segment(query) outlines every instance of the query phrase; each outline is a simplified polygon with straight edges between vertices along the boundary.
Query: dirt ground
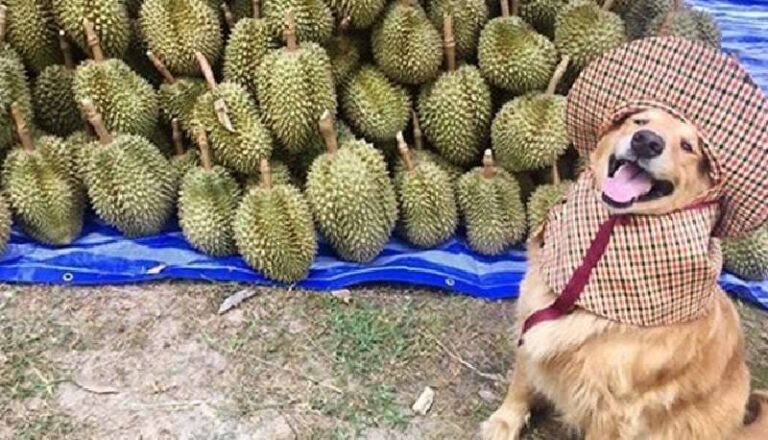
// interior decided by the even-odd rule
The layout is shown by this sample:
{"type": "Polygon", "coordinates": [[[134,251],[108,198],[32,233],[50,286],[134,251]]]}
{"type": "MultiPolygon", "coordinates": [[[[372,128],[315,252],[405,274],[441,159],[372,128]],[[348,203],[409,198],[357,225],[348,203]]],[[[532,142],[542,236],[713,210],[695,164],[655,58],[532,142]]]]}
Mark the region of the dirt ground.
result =
{"type": "MultiPolygon", "coordinates": [[[[380,287],[353,290],[349,296],[257,288],[253,297],[223,315],[217,312],[225,297],[251,289],[247,286],[180,283],[162,283],[137,286],[76,288],[0,286],[0,438],[145,439],[468,439],[475,438],[478,425],[499,403],[505,391],[504,376],[513,359],[514,340],[509,336],[514,301],[491,302],[431,291],[380,287]],[[410,406],[428,385],[435,391],[434,404],[427,416],[414,415],[410,406]]],[[[740,304],[756,388],[768,388],[768,314],[740,304]]],[[[562,439],[568,437],[552,414],[535,417],[527,439],[562,439]]]]}

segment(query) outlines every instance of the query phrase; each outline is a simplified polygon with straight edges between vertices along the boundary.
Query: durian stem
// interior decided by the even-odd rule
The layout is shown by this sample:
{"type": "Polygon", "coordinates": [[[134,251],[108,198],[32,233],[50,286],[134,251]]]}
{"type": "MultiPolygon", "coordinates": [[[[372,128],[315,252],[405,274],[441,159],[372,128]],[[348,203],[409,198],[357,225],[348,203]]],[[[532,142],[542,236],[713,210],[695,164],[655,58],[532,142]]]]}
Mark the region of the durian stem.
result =
{"type": "Polygon", "coordinates": [[[412,113],[413,129],[414,145],[417,150],[423,150],[423,135],[418,115],[415,109],[410,112],[412,113]]]}
{"type": "Polygon", "coordinates": [[[401,0],[399,1],[401,5],[410,7],[411,5],[412,7],[414,3],[412,2],[415,0],[401,0]]]}
{"type": "Polygon", "coordinates": [[[34,141],[30,133],[26,119],[23,114],[23,110],[18,102],[14,102],[11,106],[11,115],[16,127],[16,131],[21,142],[23,148],[28,151],[34,151],[35,149],[34,141]]]}
{"type": "Polygon", "coordinates": [[[456,44],[453,29],[453,20],[451,15],[446,13],[444,16],[444,47],[447,71],[451,72],[456,70],[456,44]]]}
{"type": "Polygon", "coordinates": [[[185,153],[185,149],[183,143],[183,137],[180,125],[178,118],[173,118],[171,122],[172,128],[172,138],[175,150],[175,155],[180,156],[185,153]]]}
{"type": "Polygon", "coordinates": [[[196,130],[196,136],[197,142],[200,152],[200,159],[202,167],[206,170],[211,170],[213,166],[212,156],[210,147],[208,141],[207,135],[205,130],[201,128],[196,130]]]}
{"type": "Polygon", "coordinates": [[[570,60],[570,56],[565,55],[557,66],[551,78],[545,93],[550,95],[555,94],[558,85],[562,79],[567,70],[570,60]]]}
{"type": "Polygon", "coordinates": [[[94,24],[87,18],[83,20],[83,25],[86,36],[87,44],[89,46],[91,53],[93,59],[98,62],[102,62],[106,59],[101,47],[100,43],[100,39],[95,29],[94,24]]]}
{"type": "Polygon", "coordinates": [[[81,105],[86,115],[88,121],[93,127],[99,140],[102,145],[108,145],[113,142],[113,138],[106,128],[102,116],[96,108],[94,104],[89,98],[85,100],[81,101],[81,105]]]}
{"type": "Polygon", "coordinates": [[[259,0],[252,0],[251,4],[252,6],[252,18],[256,19],[260,18],[260,4],[259,0]]]}
{"type": "Polygon", "coordinates": [[[294,11],[289,9],[285,14],[285,17],[283,33],[283,37],[287,50],[290,52],[296,51],[298,48],[295,14],[294,16],[294,11]]]}
{"type": "Polygon", "coordinates": [[[554,163],[552,164],[551,169],[553,183],[557,185],[561,183],[561,177],[559,171],[557,158],[556,158],[554,163]]]}
{"type": "Polygon", "coordinates": [[[319,129],[326,145],[329,156],[333,158],[338,150],[338,143],[333,123],[333,118],[330,111],[326,110],[321,117],[319,121],[319,129]]]}
{"type": "Polygon", "coordinates": [[[213,90],[217,87],[217,83],[211,66],[206,57],[199,51],[195,53],[195,55],[197,60],[207,84],[209,89],[213,90]]]}
{"type": "Polygon", "coordinates": [[[519,0],[510,0],[510,15],[513,16],[518,16],[519,14],[519,0]]]}
{"type": "Polygon", "coordinates": [[[222,2],[220,6],[223,13],[224,19],[229,29],[233,29],[236,23],[236,21],[231,9],[226,2],[222,2]]]}
{"type": "Polygon", "coordinates": [[[3,4],[0,4],[0,44],[5,44],[5,39],[7,28],[7,6],[3,4]]]}
{"type": "Polygon", "coordinates": [[[341,34],[346,33],[350,30],[351,26],[351,22],[352,20],[350,16],[345,16],[341,21],[339,25],[339,33],[341,34]]]}
{"type": "Polygon", "coordinates": [[[411,155],[406,142],[405,141],[402,132],[398,132],[396,136],[398,147],[398,151],[404,163],[406,170],[409,171],[413,170],[414,167],[411,155]]]}
{"type": "Polygon", "coordinates": [[[148,58],[167,84],[174,84],[178,81],[173,74],[169,70],[165,64],[151,51],[147,51],[146,54],[148,58]]]}
{"type": "Polygon", "coordinates": [[[602,7],[603,10],[608,11],[611,9],[615,1],[616,0],[604,0],[602,7]]]}
{"type": "Polygon", "coordinates": [[[492,179],[496,174],[495,165],[493,157],[492,149],[486,149],[483,158],[482,163],[483,167],[482,172],[482,176],[486,179],[492,179]]]}
{"type": "Polygon", "coordinates": [[[510,13],[509,0],[502,0],[500,1],[501,11],[502,17],[509,17],[510,13]]]}
{"type": "Polygon", "coordinates": [[[58,30],[58,36],[59,46],[63,56],[64,62],[65,67],[69,70],[74,70],[75,65],[72,53],[71,46],[67,38],[64,30],[58,30]]]}
{"type": "Polygon", "coordinates": [[[272,176],[271,169],[269,163],[269,159],[262,157],[260,161],[260,185],[263,189],[267,189],[267,190],[271,189],[272,185],[272,176]]]}

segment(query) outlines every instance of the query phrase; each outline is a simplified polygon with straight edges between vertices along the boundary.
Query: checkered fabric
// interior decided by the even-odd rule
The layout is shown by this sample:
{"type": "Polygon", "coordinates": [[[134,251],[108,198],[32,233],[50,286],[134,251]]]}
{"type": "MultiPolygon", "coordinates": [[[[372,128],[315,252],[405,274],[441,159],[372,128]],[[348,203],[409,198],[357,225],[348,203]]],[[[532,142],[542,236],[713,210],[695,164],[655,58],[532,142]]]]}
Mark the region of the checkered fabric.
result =
{"type": "MultiPolygon", "coordinates": [[[[607,248],[592,271],[575,305],[593,313],[614,321],[640,326],[655,326],[690,321],[700,316],[715,293],[722,262],[719,240],[711,235],[719,217],[719,204],[707,204],[661,216],[632,215],[614,226],[607,248]]],[[[593,173],[589,169],[581,175],[564,202],[550,211],[543,233],[543,241],[541,267],[543,279],[555,292],[563,292],[566,285],[582,263],[599,227],[610,217],[610,213],[595,189],[593,173]]]]}
{"type": "Polygon", "coordinates": [[[567,123],[569,136],[581,154],[589,153],[612,123],[624,115],[647,107],[663,107],[694,124],[702,135],[708,156],[712,159],[722,207],[722,217],[715,234],[722,237],[743,235],[755,230],[768,221],[768,110],[768,99],[736,60],[708,45],[675,37],[659,37],[639,40],[616,49],[589,65],[581,74],[568,96],[567,123]]]}

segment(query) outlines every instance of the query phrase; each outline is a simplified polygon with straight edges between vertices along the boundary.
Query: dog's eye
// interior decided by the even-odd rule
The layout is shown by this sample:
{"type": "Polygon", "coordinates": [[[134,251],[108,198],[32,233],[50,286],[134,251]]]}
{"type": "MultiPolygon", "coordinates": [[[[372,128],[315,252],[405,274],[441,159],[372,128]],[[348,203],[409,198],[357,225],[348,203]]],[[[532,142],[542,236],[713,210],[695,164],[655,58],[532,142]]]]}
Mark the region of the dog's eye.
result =
{"type": "Polygon", "coordinates": [[[693,153],[694,152],[693,147],[688,141],[684,140],[682,140],[681,143],[681,148],[685,151],[691,153],[693,153]]]}
{"type": "Polygon", "coordinates": [[[639,126],[642,126],[648,124],[649,121],[646,119],[634,119],[634,123],[639,126]]]}

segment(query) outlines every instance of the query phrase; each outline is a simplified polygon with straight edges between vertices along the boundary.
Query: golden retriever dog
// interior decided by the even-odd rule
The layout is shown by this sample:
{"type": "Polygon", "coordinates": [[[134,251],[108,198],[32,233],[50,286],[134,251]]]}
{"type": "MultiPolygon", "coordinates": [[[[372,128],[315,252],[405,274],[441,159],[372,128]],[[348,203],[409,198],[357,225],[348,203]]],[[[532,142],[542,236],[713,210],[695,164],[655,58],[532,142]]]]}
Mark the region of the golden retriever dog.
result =
{"type": "MultiPolygon", "coordinates": [[[[744,339],[735,307],[723,291],[719,291],[702,318],[693,321],[660,327],[639,327],[617,323],[579,309],[561,318],[543,323],[526,333],[525,342],[518,351],[507,395],[502,405],[481,427],[484,440],[509,440],[518,438],[528,419],[532,405],[541,399],[553,404],[565,423],[589,440],[634,439],[704,440],[713,439],[768,439],[768,395],[755,392],[749,400],[749,374],[745,361],[744,339]]],[[[603,200],[613,212],[662,215],[682,208],[695,201],[713,185],[708,173],[708,164],[695,128],[659,109],[649,109],[631,115],[609,130],[592,154],[589,162],[599,188],[605,188],[606,180],[621,162],[631,161],[652,177],[655,183],[644,196],[629,200],[613,200],[603,192],[603,200]]],[[[517,310],[516,335],[520,335],[523,321],[534,312],[550,305],[557,296],[543,281],[540,272],[540,237],[533,237],[529,243],[530,268],[522,285],[517,310]]]]}

